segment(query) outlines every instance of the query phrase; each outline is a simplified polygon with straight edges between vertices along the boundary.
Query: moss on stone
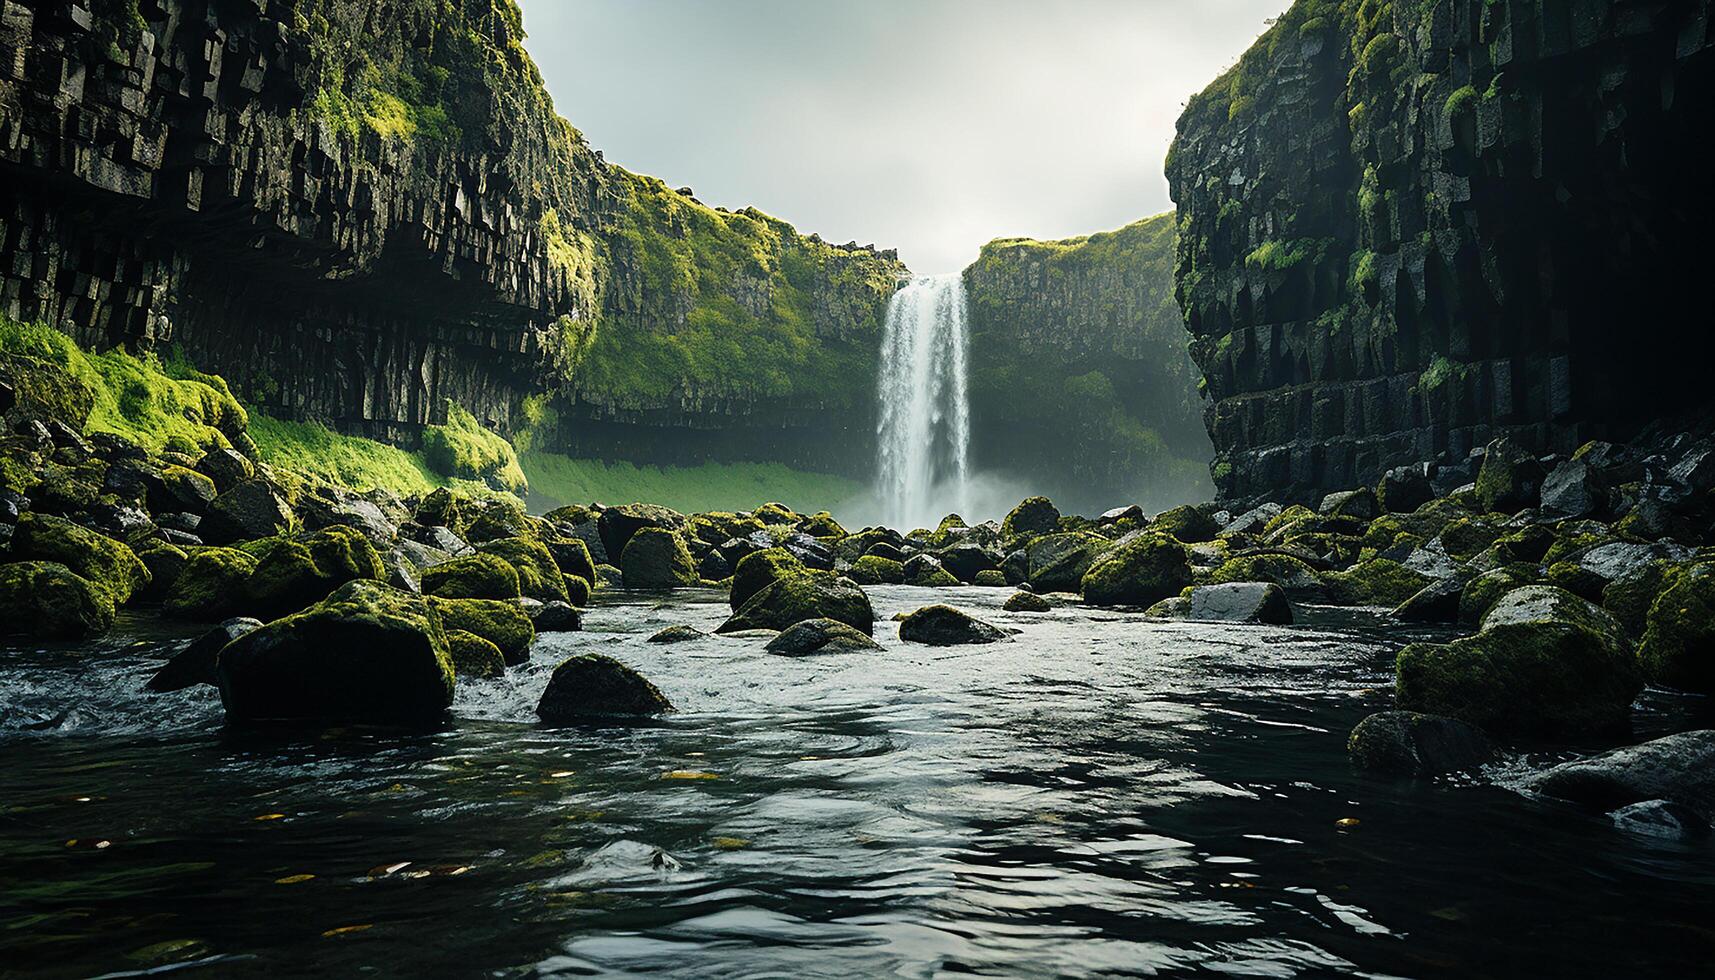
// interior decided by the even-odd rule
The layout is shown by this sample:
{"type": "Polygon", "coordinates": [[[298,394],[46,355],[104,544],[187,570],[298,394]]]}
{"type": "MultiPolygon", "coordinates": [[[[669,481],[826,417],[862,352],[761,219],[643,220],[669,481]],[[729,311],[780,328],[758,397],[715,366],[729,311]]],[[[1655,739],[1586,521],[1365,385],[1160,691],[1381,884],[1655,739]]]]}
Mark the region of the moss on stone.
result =
{"type": "Polygon", "coordinates": [[[1647,628],[1648,614],[1657,597],[1670,586],[1676,571],[1676,566],[1666,561],[1652,561],[1608,583],[1602,591],[1601,605],[1618,620],[1632,637],[1641,637],[1647,628]]]}
{"type": "MultiPolygon", "coordinates": [[[[524,596],[542,601],[570,601],[564,576],[548,549],[539,540],[523,537],[510,537],[486,542],[477,547],[480,554],[497,558],[511,566],[516,571],[520,592],[524,596]]],[[[501,598],[498,596],[480,596],[486,598],[501,598]]]]}
{"type": "Polygon", "coordinates": [[[1664,578],[1665,588],[1650,606],[1642,641],[1638,650],[1638,660],[1651,681],[1667,686],[1707,694],[1715,693],[1715,563],[1698,563],[1674,571],[1664,578]]]}
{"type": "Polygon", "coordinates": [[[1151,529],[1168,535],[1183,543],[1189,544],[1212,541],[1219,530],[1218,525],[1204,511],[1189,505],[1181,505],[1160,514],[1149,523],[1151,529]]]}
{"type": "Polygon", "coordinates": [[[1027,535],[1054,533],[1058,528],[1060,512],[1048,497],[1034,496],[1023,500],[1007,514],[1002,524],[1002,535],[1009,538],[1027,535]]]}
{"type": "Polygon", "coordinates": [[[874,614],[868,597],[856,583],[831,573],[800,568],[789,570],[750,597],[716,632],[730,633],[753,629],[784,630],[804,620],[825,618],[842,622],[868,635],[873,633],[874,614]]]}
{"type": "Polygon", "coordinates": [[[1303,561],[1288,555],[1270,553],[1237,557],[1224,562],[1211,573],[1204,584],[1222,584],[1234,582],[1270,582],[1286,589],[1314,589],[1320,582],[1315,571],[1303,561]]]}
{"type": "Polygon", "coordinates": [[[987,569],[978,572],[974,577],[973,584],[982,587],[1006,587],[1008,583],[1004,572],[998,569],[987,569]]]}
{"type": "Polygon", "coordinates": [[[447,406],[447,423],[425,427],[423,435],[423,455],[429,465],[442,476],[483,481],[495,489],[521,494],[529,488],[514,448],[506,439],[484,427],[462,406],[449,402],[447,406]]]}
{"type": "Polygon", "coordinates": [[[1178,593],[1193,582],[1186,550],[1178,540],[1165,534],[1146,533],[1107,552],[1092,564],[1080,581],[1080,590],[1087,602],[1103,605],[1130,605],[1147,606],[1178,593]]]}
{"type": "Polygon", "coordinates": [[[506,665],[500,649],[486,637],[461,629],[446,630],[449,657],[456,676],[463,678],[497,678],[504,675],[506,665]]]}
{"type": "Polygon", "coordinates": [[[1479,622],[1497,600],[1508,592],[1535,582],[1538,577],[1536,567],[1527,565],[1511,565],[1492,570],[1476,577],[1466,584],[1462,590],[1459,603],[1459,618],[1461,622],[1472,624],[1479,622]]]}
{"type": "Polygon", "coordinates": [[[469,632],[485,639],[498,649],[506,664],[520,664],[527,660],[536,635],[533,623],[516,601],[475,599],[451,599],[429,597],[430,606],[440,618],[445,629],[469,632]]]}
{"type": "Polygon", "coordinates": [[[770,548],[745,556],[735,566],[729,598],[729,604],[735,611],[743,606],[749,599],[768,585],[787,574],[802,570],[804,566],[784,548],[770,548]]]}
{"type": "Polygon", "coordinates": [[[264,618],[271,618],[304,608],[320,600],[344,583],[356,580],[385,581],[386,574],[379,555],[371,543],[358,530],[342,525],[335,525],[315,532],[253,544],[249,550],[258,556],[258,563],[245,585],[245,610],[264,618]]]}
{"type": "Polygon", "coordinates": [[[1410,598],[1431,582],[1429,577],[1389,559],[1377,558],[1356,565],[1346,571],[1324,574],[1323,581],[1328,588],[1333,603],[1346,605],[1377,605],[1394,607],[1410,598]]]}
{"type": "Polygon", "coordinates": [[[78,639],[107,631],[113,624],[115,613],[112,597],[106,589],[78,575],[62,564],[45,561],[23,561],[0,565],[0,632],[27,635],[44,639],[78,639]]]}
{"type": "Polygon", "coordinates": [[[462,557],[425,569],[421,577],[421,586],[424,594],[453,599],[516,599],[522,596],[519,573],[510,563],[492,554],[476,554],[462,557]]]}
{"type": "Polygon", "coordinates": [[[875,555],[863,555],[853,563],[849,576],[861,585],[898,585],[904,583],[905,575],[903,563],[875,555]]]}
{"type": "Polygon", "coordinates": [[[216,621],[228,618],[242,611],[247,581],[258,565],[256,557],[239,550],[228,548],[205,547],[192,550],[186,564],[167,593],[163,603],[163,610],[168,616],[201,621],[216,621]]]}
{"type": "Polygon", "coordinates": [[[620,558],[623,585],[628,589],[668,589],[696,585],[698,581],[697,567],[681,535],[673,531],[656,527],[643,527],[630,537],[620,558]]]}
{"type": "Polygon", "coordinates": [[[11,541],[11,553],[15,558],[61,564],[105,590],[117,606],[130,602],[133,594],[147,587],[151,579],[150,571],[126,544],[61,518],[27,512],[18,519],[11,541]]]}

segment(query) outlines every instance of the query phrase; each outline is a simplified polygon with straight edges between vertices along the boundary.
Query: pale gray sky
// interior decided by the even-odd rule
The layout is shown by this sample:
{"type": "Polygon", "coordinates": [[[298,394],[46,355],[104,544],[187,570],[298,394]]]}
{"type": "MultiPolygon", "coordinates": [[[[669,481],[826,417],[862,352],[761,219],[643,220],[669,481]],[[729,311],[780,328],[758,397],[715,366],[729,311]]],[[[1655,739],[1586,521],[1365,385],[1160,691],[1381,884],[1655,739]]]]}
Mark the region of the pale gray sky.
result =
{"type": "Polygon", "coordinates": [[[701,201],[735,208],[754,205],[828,239],[899,247],[902,258],[918,273],[954,272],[973,259],[982,243],[1000,236],[1067,237],[1119,226],[1171,207],[1161,168],[1183,102],[1234,62],[1289,0],[521,0],[531,51],[561,112],[615,163],[695,189],[701,201]]]}

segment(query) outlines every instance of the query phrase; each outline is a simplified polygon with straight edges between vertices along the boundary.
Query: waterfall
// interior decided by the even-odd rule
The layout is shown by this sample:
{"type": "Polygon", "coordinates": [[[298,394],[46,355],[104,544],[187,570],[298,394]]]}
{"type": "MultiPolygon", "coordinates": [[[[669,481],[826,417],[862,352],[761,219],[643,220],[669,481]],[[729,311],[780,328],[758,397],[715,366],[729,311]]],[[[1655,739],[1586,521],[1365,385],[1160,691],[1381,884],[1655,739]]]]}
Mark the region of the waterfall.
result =
{"type": "Polygon", "coordinates": [[[886,523],[904,532],[920,526],[934,527],[942,515],[966,509],[969,414],[967,391],[968,336],[965,289],[960,274],[915,278],[892,297],[888,306],[879,371],[878,494],[886,523]]]}

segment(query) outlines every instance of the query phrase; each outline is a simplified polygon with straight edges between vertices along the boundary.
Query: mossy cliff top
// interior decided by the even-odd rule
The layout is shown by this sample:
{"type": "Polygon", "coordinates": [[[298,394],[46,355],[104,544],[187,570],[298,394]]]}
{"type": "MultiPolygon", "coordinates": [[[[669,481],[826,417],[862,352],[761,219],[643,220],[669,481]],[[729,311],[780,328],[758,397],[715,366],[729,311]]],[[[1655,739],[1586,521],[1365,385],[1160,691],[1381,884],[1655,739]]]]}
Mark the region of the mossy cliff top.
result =
{"type": "Polygon", "coordinates": [[[1712,88],[1710,3],[1570,4],[1553,0],[1298,0],[1230,70],[1188,103],[1165,166],[1178,212],[1176,288],[1213,404],[1210,424],[1227,495],[1286,494],[1307,497],[1364,483],[1391,466],[1445,453],[1451,461],[1504,432],[1536,451],[1568,451],[1592,436],[1626,437],[1650,417],[1706,406],[1709,392],[1692,367],[1709,357],[1707,333],[1681,327],[1696,317],[1688,292],[1715,204],[1707,183],[1682,176],[1713,163],[1705,130],[1712,88]],[[1621,323],[1653,324],[1651,337],[1619,340],[1621,323]]]}

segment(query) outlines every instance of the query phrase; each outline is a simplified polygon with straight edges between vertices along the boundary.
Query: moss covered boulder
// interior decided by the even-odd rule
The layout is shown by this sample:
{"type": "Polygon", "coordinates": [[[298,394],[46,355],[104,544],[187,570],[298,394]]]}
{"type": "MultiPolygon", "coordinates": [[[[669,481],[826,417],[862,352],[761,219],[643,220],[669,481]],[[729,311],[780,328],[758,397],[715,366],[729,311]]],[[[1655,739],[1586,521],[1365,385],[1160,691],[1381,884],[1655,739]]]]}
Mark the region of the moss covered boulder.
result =
{"type": "Polygon", "coordinates": [[[1303,560],[1289,555],[1277,553],[1264,553],[1230,558],[1207,576],[1207,584],[1222,584],[1232,582],[1270,582],[1289,590],[1303,591],[1319,588],[1321,583],[1317,573],[1303,560]]]}
{"type": "Polygon", "coordinates": [[[462,629],[448,629],[446,633],[449,654],[456,677],[492,679],[504,676],[506,664],[500,649],[487,638],[462,629]]]}
{"type": "Polygon", "coordinates": [[[1699,563],[1675,570],[1663,577],[1665,588],[1652,604],[1647,615],[1646,626],[1638,652],[1640,664],[1651,681],[1665,686],[1708,694],[1715,693],[1715,563],[1699,563]]]}
{"type": "Polygon", "coordinates": [[[977,573],[973,579],[973,584],[982,587],[996,588],[1005,587],[1009,584],[1004,572],[999,569],[989,569],[977,573]]]}
{"type": "Polygon", "coordinates": [[[1400,605],[1432,582],[1429,577],[1389,559],[1376,558],[1361,562],[1344,572],[1330,573],[1323,576],[1323,581],[1328,590],[1330,600],[1336,604],[1360,606],[1384,605],[1391,608],[1400,605]]]}
{"type": "Polygon", "coordinates": [[[457,599],[518,599],[522,593],[518,573],[512,565],[498,557],[488,554],[478,554],[455,559],[422,570],[421,587],[424,594],[457,599]]]}
{"type": "Polygon", "coordinates": [[[585,541],[578,538],[552,538],[544,541],[545,546],[564,575],[569,577],[576,576],[592,584],[596,579],[596,565],[585,541]]]}
{"type": "Polygon", "coordinates": [[[1060,513],[1050,499],[1040,496],[1033,496],[1025,499],[1009,512],[1002,523],[1002,534],[1007,537],[1053,533],[1058,530],[1060,513]]]}
{"type": "Polygon", "coordinates": [[[873,554],[866,554],[856,560],[848,574],[853,580],[861,585],[896,585],[904,583],[905,573],[903,563],[873,554]]]}
{"type": "Polygon", "coordinates": [[[1489,445],[1475,485],[1478,502],[1487,511],[1511,514],[1527,507],[1536,506],[1544,475],[1543,468],[1534,455],[1508,438],[1500,438],[1489,445]]]}
{"type": "Polygon", "coordinates": [[[1398,704],[1401,709],[1454,717],[1495,733],[1578,737],[1625,729],[1632,704],[1643,682],[1616,622],[1588,603],[1552,586],[1519,590],[1495,604],[1479,633],[1444,645],[1414,644],[1401,651],[1396,662],[1398,704]]]}
{"type": "Polygon", "coordinates": [[[764,588],[785,576],[805,570],[801,562],[784,548],[769,548],[744,556],[735,567],[729,597],[729,606],[736,611],[764,588]]]}
{"type": "Polygon", "coordinates": [[[1537,568],[1527,565],[1509,565],[1486,572],[1470,580],[1462,588],[1458,605],[1458,620],[1471,625],[1480,622],[1495,602],[1508,592],[1535,582],[1538,576],[1537,568]]]}
{"type": "Polygon", "coordinates": [[[829,619],[817,619],[800,622],[782,632],[767,644],[765,652],[794,657],[821,654],[873,652],[882,649],[870,636],[844,623],[829,619]]]}
{"type": "Polygon", "coordinates": [[[430,606],[440,618],[445,628],[473,633],[496,645],[506,665],[516,665],[526,662],[536,635],[534,623],[517,602],[504,600],[474,599],[452,599],[429,597],[430,606]]]}
{"type": "Polygon", "coordinates": [[[937,558],[926,554],[919,554],[908,559],[902,566],[905,584],[916,587],[931,588],[950,588],[958,586],[960,582],[958,578],[943,566],[937,558]]]}
{"type": "Polygon", "coordinates": [[[151,582],[151,575],[147,567],[126,544],[61,518],[26,512],[18,519],[11,541],[11,555],[20,560],[58,563],[106,590],[116,605],[123,605],[151,582]]]}
{"type": "Polygon", "coordinates": [[[847,534],[846,530],[828,511],[820,511],[802,520],[799,525],[799,530],[818,538],[844,538],[847,534]]]}
{"type": "Polygon", "coordinates": [[[1187,550],[1176,539],[1163,534],[1145,533],[1104,553],[1081,578],[1080,590],[1087,602],[1103,605],[1135,605],[1146,606],[1178,594],[1193,581],[1187,550]]]}
{"type": "Polygon", "coordinates": [[[10,635],[25,635],[43,639],[77,639],[102,633],[111,628],[115,616],[114,601],[107,590],[78,575],[63,564],[45,561],[25,561],[0,565],[0,631],[10,635]]]}
{"type": "Polygon", "coordinates": [[[517,574],[521,595],[545,602],[555,601],[570,602],[570,597],[563,574],[548,549],[537,539],[526,537],[511,537],[484,542],[478,549],[480,554],[498,558],[513,567],[517,574]]]}
{"type": "Polygon", "coordinates": [[[976,618],[954,607],[939,604],[921,608],[908,615],[900,623],[899,634],[902,641],[935,646],[996,643],[1010,639],[1010,634],[1005,630],[976,618]]]}
{"type": "Polygon", "coordinates": [[[198,535],[211,545],[222,545],[274,536],[291,529],[293,517],[289,504],[270,484],[260,479],[250,479],[239,483],[217,496],[198,526],[198,535]]]}
{"type": "Polygon", "coordinates": [[[242,722],[268,720],[328,720],[387,723],[432,721],[442,716],[452,700],[455,678],[447,638],[439,620],[424,598],[379,582],[355,581],[343,585],[318,604],[242,636],[219,652],[216,674],[228,720],[242,722]]]}
{"type": "Polygon", "coordinates": [[[325,597],[340,585],[356,580],[385,581],[386,573],[380,556],[367,538],[357,530],[340,524],[311,533],[276,539],[258,555],[258,564],[245,585],[246,610],[266,619],[301,609],[325,597]]]}
{"type": "Polygon", "coordinates": [[[607,555],[617,558],[623,555],[626,546],[635,533],[645,527],[653,527],[670,531],[678,531],[687,527],[688,520],[684,515],[663,506],[641,503],[635,503],[608,508],[597,518],[597,530],[607,555]]]}
{"type": "Polygon", "coordinates": [[[1388,711],[1370,715],[1356,726],[1348,739],[1348,751],[1351,761],[1357,768],[1386,775],[1411,776],[1432,776],[1474,768],[1492,759],[1493,750],[1486,736],[1476,727],[1453,718],[1405,711],[1388,711]]]}
{"type": "Polygon", "coordinates": [[[538,717],[548,725],[560,725],[630,716],[648,716],[673,711],[673,705],[661,691],[635,671],[610,657],[598,654],[585,654],[568,659],[556,667],[537,707],[538,717]]]}
{"type": "Polygon", "coordinates": [[[1078,531],[1045,535],[1033,541],[1026,550],[1030,584],[1036,592],[1079,591],[1084,576],[1103,554],[1114,547],[1114,543],[1101,535],[1089,532],[1078,531]]]}
{"type": "Polygon", "coordinates": [[[158,601],[164,598],[189,560],[188,552],[179,547],[157,538],[144,538],[128,542],[137,557],[148,568],[150,575],[149,584],[133,597],[145,600],[158,601]]]}
{"type": "Polygon", "coordinates": [[[1010,596],[1003,605],[1003,609],[1010,612],[1045,613],[1052,610],[1052,605],[1047,599],[1030,592],[1019,591],[1010,596]]]}
{"type": "Polygon", "coordinates": [[[447,488],[439,488],[426,495],[417,508],[414,515],[415,522],[428,527],[445,527],[456,533],[460,532],[468,525],[462,501],[447,488]]]}
{"type": "Polygon", "coordinates": [[[1159,514],[1150,523],[1150,529],[1167,535],[1185,544],[1213,541],[1220,529],[1213,519],[1201,509],[1191,505],[1181,505],[1159,514]]]}
{"type": "Polygon", "coordinates": [[[696,565],[681,534],[656,527],[643,527],[631,536],[620,558],[623,585],[628,590],[659,590],[696,585],[699,579],[696,565]]]}
{"type": "Polygon", "coordinates": [[[1600,605],[1619,621],[1632,637],[1641,637],[1647,629],[1649,611],[1660,594],[1667,590],[1670,578],[1678,567],[1671,562],[1658,560],[1644,563],[1623,572],[1604,586],[1600,605]]]}
{"type": "Polygon", "coordinates": [[[462,533],[466,540],[473,544],[512,538],[537,538],[539,534],[536,522],[526,514],[522,506],[513,500],[504,498],[468,502],[469,523],[462,533]]]}
{"type": "Polygon", "coordinates": [[[163,611],[171,617],[210,622],[224,620],[238,613],[246,602],[246,584],[259,563],[254,556],[236,549],[206,546],[193,551],[163,600],[163,611]]]}
{"type": "Polygon", "coordinates": [[[750,597],[716,632],[731,633],[754,629],[784,630],[800,622],[811,619],[832,619],[850,626],[868,635],[873,635],[874,612],[868,597],[855,582],[828,572],[800,569],[785,574],[750,597]]]}

